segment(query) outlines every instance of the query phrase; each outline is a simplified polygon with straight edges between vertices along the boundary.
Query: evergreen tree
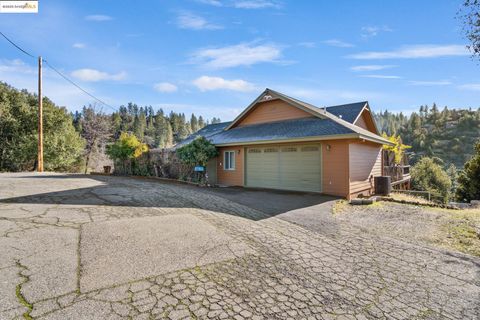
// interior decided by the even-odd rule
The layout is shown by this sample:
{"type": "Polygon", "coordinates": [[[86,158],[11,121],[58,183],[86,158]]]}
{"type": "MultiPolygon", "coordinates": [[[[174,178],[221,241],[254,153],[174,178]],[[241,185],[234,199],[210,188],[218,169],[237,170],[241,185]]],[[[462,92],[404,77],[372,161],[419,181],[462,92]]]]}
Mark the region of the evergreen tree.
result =
{"type": "Polygon", "coordinates": [[[197,117],[192,113],[190,121],[190,124],[192,132],[193,133],[199,130],[199,127],[197,117]]]}
{"type": "Polygon", "coordinates": [[[480,200],[480,139],[475,146],[475,154],[470,160],[465,163],[464,168],[460,174],[458,179],[457,198],[462,201],[480,200]]]}

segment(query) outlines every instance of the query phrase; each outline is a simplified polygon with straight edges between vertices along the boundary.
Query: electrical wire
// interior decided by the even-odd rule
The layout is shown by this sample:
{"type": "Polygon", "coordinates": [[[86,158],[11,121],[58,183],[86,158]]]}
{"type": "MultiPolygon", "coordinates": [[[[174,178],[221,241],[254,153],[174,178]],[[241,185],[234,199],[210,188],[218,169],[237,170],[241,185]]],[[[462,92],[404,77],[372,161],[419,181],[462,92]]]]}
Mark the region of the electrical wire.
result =
{"type": "Polygon", "coordinates": [[[16,44],[11,40],[3,33],[0,30],[0,34],[9,42],[15,47],[22,52],[27,55],[33,58],[35,58],[35,56],[26,51],[16,44]]]}
{"type": "MultiPolygon", "coordinates": [[[[65,80],[87,95],[103,105],[104,105],[110,108],[114,111],[117,111],[117,109],[108,104],[102,100],[96,97],[95,96],[84,89],[53,66],[47,61],[47,60],[43,59],[42,60],[46,65],[60,76],[65,80]]],[[[35,59],[36,57],[25,50],[23,49],[10,39],[2,32],[0,30],[0,35],[1,35],[11,44],[16,48],[22,52],[30,57],[35,59]]]]}
{"type": "Polygon", "coordinates": [[[116,109],[102,100],[89,93],[89,92],[85,90],[57,69],[53,66],[47,61],[47,60],[43,59],[41,60],[46,63],[46,65],[59,75],[68,82],[98,102],[110,108],[114,111],[118,111],[116,109]]]}

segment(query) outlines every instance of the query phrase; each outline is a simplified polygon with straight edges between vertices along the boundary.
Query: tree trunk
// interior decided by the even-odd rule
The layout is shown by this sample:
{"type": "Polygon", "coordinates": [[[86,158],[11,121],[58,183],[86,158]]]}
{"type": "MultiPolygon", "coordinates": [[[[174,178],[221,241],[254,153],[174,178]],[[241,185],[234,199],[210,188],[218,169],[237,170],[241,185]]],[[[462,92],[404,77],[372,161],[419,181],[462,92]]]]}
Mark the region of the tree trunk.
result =
{"type": "Polygon", "coordinates": [[[88,151],[86,157],[85,169],[84,173],[87,174],[89,161],[90,159],[91,151],[88,151]]]}

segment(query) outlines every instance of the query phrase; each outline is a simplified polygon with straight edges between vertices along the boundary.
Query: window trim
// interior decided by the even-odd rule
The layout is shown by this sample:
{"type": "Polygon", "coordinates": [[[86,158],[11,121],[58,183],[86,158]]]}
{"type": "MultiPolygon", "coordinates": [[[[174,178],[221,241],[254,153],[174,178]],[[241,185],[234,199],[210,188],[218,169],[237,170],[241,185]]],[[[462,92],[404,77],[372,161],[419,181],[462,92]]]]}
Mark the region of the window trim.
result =
{"type": "Polygon", "coordinates": [[[227,150],[225,151],[224,152],[224,160],[223,169],[227,171],[235,171],[236,167],[235,151],[233,150],[227,150]],[[233,166],[232,163],[228,163],[230,164],[230,168],[227,168],[227,154],[231,154],[229,153],[233,154],[232,158],[231,159],[233,163],[233,166]]]}

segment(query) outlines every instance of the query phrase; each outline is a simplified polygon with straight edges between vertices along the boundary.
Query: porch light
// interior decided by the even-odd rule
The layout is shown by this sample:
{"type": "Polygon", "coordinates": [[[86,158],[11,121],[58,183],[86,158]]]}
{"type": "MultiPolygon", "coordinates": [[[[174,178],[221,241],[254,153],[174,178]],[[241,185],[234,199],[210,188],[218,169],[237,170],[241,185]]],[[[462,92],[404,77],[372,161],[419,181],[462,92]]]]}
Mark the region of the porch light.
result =
{"type": "Polygon", "coordinates": [[[327,144],[326,146],[326,150],[329,151],[331,150],[331,145],[327,144]]]}

